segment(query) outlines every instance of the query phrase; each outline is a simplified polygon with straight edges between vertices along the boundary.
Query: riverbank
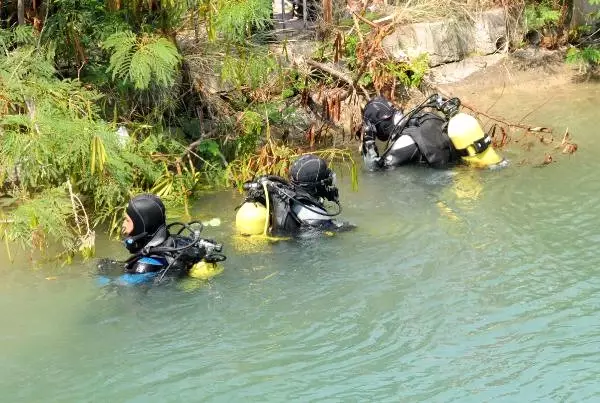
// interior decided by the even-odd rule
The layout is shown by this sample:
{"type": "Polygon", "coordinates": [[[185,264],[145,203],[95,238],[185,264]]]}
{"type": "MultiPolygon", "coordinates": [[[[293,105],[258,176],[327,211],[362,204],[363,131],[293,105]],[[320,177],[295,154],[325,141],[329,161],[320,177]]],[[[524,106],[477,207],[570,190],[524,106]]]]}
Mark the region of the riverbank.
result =
{"type": "Polygon", "coordinates": [[[448,64],[432,70],[431,80],[432,84],[445,91],[460,97],[475,96],[484,92],[501,92],[503,88],[514,87],[526,88],[533,92],[557,86],[574,84],[578,81],[579,75],[576,67],[564,62],[564,51],[551,51],[534,48],[518,49],[514,53],[471,58],[456,63],[448,64]],[[465,75],[465,70],[471,72],[465,75]]]}
{"type": "MultiPolygon", "coordinates": [[[[455,2],[422,1],[408,4],[391,18],[371,12],[350,13],[341,5],[339,20],[319,21],[312,26],[283,33],[276,28],[268,2],[251,12],[239,5],[204,14],[195,9],[145,9],[150,19],[128,18],[140,10],[120,9],[120,5],[95,11],[98,23],[113,32],[107,21],[122,20],[123,30],[107,38],[96,37],[96,28],[81,32],[86,52],[63,49],[55,59],[45,57],[56,43],[69,42],[69,36],[57,31],[50,37],[40,36],[39,25],[22,26],[2,32],[11,39],[10,51],[1,56],[6,73],[2,82],[3,152],[0,171],[7,174],[0,195],[8,205],[0,218],[5,239],[42,248],[59,239],[70,254],[93,242],[93,226],[107,222],[116,231],[122,207],[133,193],[152,192],[188,211],[188,199],[202,189],[233,185],[264,173],[287,174],[288,162],[304,152],[326,153],[328,158],[347,161],[348,151],[339,147],[357,148],[362,124],[362,109],[367,101],[380,93],[407,109],[421,94],[416,89],[429,81],[455,85],[455,95],[468,88],[462,80],[482,67],[472,61],[479,57],[485,66],[501,63],[510,44],[504,10],[480,8],[470,16],[456,12],[455,2]],[[45,67],[16,75],[25,57],[28,65],[45,67]],[[412,11],[415,5],[428,5],[417,19],[412,11]],[[95,55],[93,64],[80,60],[86,55],[95,55]],[[459,60],[458,69],[445,64],[459,60]],[[431,14],[433,3],[440,6],[431,14]],[[20,35],[27,30],[27,41],[20,35]],[[68,88],[63,94],[55,89],[68,88]]],[[[66,4],[45,14],[48,22],[70,12],[66,4]]],[[[482,90],[474,87],[472,94],[481,94],[482,90]]]]}

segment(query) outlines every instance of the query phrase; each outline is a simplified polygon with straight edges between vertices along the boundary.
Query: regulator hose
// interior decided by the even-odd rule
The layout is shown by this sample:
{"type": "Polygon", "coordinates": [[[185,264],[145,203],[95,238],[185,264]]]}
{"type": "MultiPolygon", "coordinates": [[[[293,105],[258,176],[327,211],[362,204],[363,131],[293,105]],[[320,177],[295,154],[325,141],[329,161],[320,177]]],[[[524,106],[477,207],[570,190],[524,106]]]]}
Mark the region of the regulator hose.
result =
{"type": "Polygon", "coordinates": [[[383,159],[390,151],[395,141],[397,140],[408,123],[414,116],[415,114],[419,112],[426,107],[431,106],[436,106],[431,104],[436,100],[438,96],[437,94],[433,94],[420,104],[416,106],[413,110],[409,111],[396,125],[386,145],[386,149],[383,153],[380,158],[383,159]]]}

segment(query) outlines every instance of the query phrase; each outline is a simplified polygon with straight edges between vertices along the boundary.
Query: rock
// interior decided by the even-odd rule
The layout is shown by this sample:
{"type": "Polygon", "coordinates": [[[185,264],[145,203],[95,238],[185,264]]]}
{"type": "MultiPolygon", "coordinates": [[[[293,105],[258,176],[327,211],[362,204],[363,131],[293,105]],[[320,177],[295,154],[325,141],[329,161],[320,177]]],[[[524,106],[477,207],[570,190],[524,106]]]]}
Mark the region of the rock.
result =
{"type": "Polygon", "coordinates": [[[468,45],[463,39],[465,36],[458,33],[460,29],[453,21],[440,21],[436,22],[417,23],[408,25],[400,26],[391,34],[382,41],[382,48],[391,55],[399,60],[405,60],[405,55],[410,58],[414,58],[423,53],[428,53],[430,66],[436,66],[441,64],[461,60],[468,52],[468,45]]]}
{"type": "Polygon", "coordinates": [[[405,54],[411,57],[415,57],[422,53],[429,53],[429,63],[431,67],[460,60],[471,54],[488,55],[504,49],[506,42],[506,30],[504,9],[493,9],[479,14],[474,21],[450,19],[432,22],[424,22],[400,26],[382,42],[383,49],[398,59],[403,60],[405,54]]]}
{"type": "Polygon", "coordinates": [[[530,48],[519,49],[515,50],[510,56],[510,60],[513,66],[521,70],[527,70],[539,68],[551,72],[556,65],[561,65],[565,56],[563,51],[553,51],[542,48],[528,47],[530,48]]]}

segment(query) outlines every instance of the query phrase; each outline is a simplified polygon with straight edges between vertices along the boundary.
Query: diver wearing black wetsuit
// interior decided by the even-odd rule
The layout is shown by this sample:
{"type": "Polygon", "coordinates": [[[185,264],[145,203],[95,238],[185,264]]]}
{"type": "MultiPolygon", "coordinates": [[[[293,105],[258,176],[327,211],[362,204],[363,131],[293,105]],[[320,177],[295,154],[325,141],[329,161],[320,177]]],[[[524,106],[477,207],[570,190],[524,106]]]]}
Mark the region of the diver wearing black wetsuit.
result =
{"type": "MultiPolygon", "coordinates": [[[[193,231],[188,224],[176,223],[166,226],[165,206],[157,196],[150,194],[142,194],[131,199],[126,208],[126,215],[123,225],[123,231],[127,236],[124,242],[125,246],[132,255],[125,263],[125,272],[131,274],[142,274],[158,272],[163,270],[168,271],[169,276],[182,276],[187,274],[192,266],[202,260],[207,258],[207,254],[214,250],[219,252],[222,246],[199,238],[199,231],[193,231]],[[178,224],[183,227],[178,233],[172,235],[168,229],[178,224]],[[184,228],[189,230],[191,237],[180,235],[184,228]]],[[[223,260],[224,256],[218,254],[219,260],[223,260]]]]}
{"type": "Polygon", "coordinates": [[[426,164],[433,167],[444,167],[459,160],[459,156],[447,134],[447,118],[431,112],[421,112],[419,108],[405,116],[403,111],[394,107],[392,103],[383,97],[375,97],[366,104],[363,114],[363,140],[361,149],[365,166],[371,170],[394,167],[407,164],[426,164]],[[390,143],[382,156],[380,156],[376,143],[376,139],[390,143]]]}
{"type": "Polygon", "coordinates": [[[300,157],[290,166],[290,180],[275,176],[264,176],[243,185],[247,193],[244,203],[260,203],[263,207],[267,205],[265,186],[269,197],[268,203],[270,212],[269,224],[271,235],[283,235],[298,234],[311,229],[336,231],[353,228],[348,222],[339,222],[332,218],[341,212],[338,189],[335,185],[335,173],[329,169],[325,160],[316,156],[308,154],[300,157]],[[324,204],[325,199],[338,205],[338,211],[330,214],[324,204]]]}

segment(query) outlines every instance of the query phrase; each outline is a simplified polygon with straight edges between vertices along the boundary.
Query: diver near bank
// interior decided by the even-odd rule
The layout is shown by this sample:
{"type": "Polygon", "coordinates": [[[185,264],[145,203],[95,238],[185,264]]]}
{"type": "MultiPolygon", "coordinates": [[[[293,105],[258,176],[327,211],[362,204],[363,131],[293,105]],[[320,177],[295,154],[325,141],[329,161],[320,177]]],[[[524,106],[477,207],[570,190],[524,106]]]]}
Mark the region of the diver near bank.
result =
{"type": "Polygon", "coordinates": [[[241,235],[299,235],[305,233],[317,231],[336,232],[355,228],[351,223],[338,221],[334,218],[340,214],[342,209],[339,200],[339,192],[335,182],[335,174],[327,165],[326,161],[314,155],[307,154],[300,157],[290,165],[289,180],[278,176],[270,175],[262,176],[243,185],[246,196],[236,215],[236,228],[241,235]],[[326,201],[336,205],[335,211],[330,212],[325,205],[326,201]]]}
{"type": "MultiPolygon", "coordinates": [[[[126,208],[126,212],[122,226],[122,232],[126,237],[124,241],[125,246],[132,255],[125,262],[120,262],[106,259],[100,262],[99,267],[101,274],[111,268],[117,267],[123,274],[116,281],[121,284],[138,284],[161,281],[165,278],[178,278],[187,276],[193,268],[198,268],[203,265],[213,265],[226,259],[222,253],[222,245],[212,240],[201,238],[202,224],[194,221],[187,223],[175,222],[167,225],[165,206],[158,196],[150,194],[142,194],[131,199],[126,208]]],[[[105,283],[111,280],[104,278],[105,283]]]]}
{"type": "Polygon", "coordinates": [[[412,110],[405,114],[384,97],[376,97],[369,101],[363,111],[363,135],[361,149],[365,166],[370,170],[376,170],[395,167],[408,164],[419,164],[437,168],[446,168],[460,163],[464,163],[478,167],[492,167],[505,165],[506,161],[494,151],[490,136],[486,135],[476,119],[470,115],[459,112],[461,101],[457,98],[447,99],[435,93],[412,110]],[[387,143],[384,152],[380,155],[375,139],[387,143]]]}

